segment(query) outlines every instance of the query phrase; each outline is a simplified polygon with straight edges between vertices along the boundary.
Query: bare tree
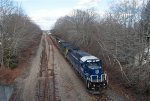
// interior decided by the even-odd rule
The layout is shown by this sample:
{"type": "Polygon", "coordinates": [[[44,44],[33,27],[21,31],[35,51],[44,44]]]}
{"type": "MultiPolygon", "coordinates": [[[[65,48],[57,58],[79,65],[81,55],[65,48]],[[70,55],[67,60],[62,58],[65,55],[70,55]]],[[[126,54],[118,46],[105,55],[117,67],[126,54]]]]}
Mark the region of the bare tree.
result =
{"type": "Polygon", "coordinates": [[[22,49],[23,50],[31,46],[31,45],[34,41],[38,41],[39,43],[39,37],[40,37],[42,32],[40,28],[35,24],[31,21],[30,22],[30,18],[25,15],[22,11],[21,7],[17,7],[17,6],[13,4],[15,3],[9,0],[1,0],[0,2],[1,6],[0,13],[1,13],[0,17],[0,55],[1,67],[5,67],[12,68],[16,67],[19,61],[19,57],[21,56],[22,49]]]}

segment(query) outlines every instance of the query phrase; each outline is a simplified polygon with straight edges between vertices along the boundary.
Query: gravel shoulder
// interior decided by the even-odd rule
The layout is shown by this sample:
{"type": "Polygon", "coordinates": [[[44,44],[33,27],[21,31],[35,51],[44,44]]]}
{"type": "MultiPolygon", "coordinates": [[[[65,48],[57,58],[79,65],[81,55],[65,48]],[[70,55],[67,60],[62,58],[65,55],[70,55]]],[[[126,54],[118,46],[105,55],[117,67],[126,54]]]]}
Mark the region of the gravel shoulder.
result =
{"type": "Polygon", "coordinates": [[[15,85],[15,89],[16,91],[14,93],[14,98],[10,100],[13,101],[35,101],[36,85],[37,81],[37,77],[39,70],[40,66],[41,54],[43,48],[42,44],[42,40],[45,38],[42,36],[40,44],[36,54],[31,61],[29,65],[30,66],[26,68],[20,77],[15,80],[16,84],[15,85]]]}

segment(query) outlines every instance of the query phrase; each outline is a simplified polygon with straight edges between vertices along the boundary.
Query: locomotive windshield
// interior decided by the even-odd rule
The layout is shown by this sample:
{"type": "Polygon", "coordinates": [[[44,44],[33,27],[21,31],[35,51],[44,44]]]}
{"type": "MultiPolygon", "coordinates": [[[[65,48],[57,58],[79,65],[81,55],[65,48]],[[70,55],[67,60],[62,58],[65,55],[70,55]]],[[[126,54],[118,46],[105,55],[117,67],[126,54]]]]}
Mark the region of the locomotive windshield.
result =
{"type": "Polygon", "coordinates": [[[96,61],[88,60],[86,64],[88,67],[94,69],[101,68],[101,64],[100,61],[96,61]]]}

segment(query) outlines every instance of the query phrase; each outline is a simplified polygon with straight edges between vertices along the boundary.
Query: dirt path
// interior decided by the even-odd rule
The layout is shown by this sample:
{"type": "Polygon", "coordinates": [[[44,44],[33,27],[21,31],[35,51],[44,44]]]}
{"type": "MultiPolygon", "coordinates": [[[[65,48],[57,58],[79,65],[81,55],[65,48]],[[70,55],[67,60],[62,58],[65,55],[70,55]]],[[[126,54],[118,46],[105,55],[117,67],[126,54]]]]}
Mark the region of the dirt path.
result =
{"type": "Polygon", "coordinates": [[[13,96],[11,100],[12,101],[35,101],[36,99],[36,92],[38,80],[39,79],[38,77],[40,69],[41,64],[42,52],[44,47],[43,46],[43,41],[45,38],[43,34],[40,42],[40,44],[36,53],[35,57],[33,57],[29,65],[30,66],[26,68],[21,76],[15,80],[16,82],[15,87],[14,87],[15,89],[15,93],[14,91],[13,96]]]}
{"type": "Polygon", "coordinates": [[[43,48],[43,41],[42,41],[44,38],[44,36],[42,36],[38,51],[37,50],[37,54],[36,57],[32,60],[30,68],[31,68],[29,72],[29,74],[25,80],[23,81],[24,83],[23,91],[22,96],[20,99],[23,101],[35,101],[36,87],[38,80],[37,76],[39,72],[41,63],[40,64],[41,58],[41,56],[43,48]]]}

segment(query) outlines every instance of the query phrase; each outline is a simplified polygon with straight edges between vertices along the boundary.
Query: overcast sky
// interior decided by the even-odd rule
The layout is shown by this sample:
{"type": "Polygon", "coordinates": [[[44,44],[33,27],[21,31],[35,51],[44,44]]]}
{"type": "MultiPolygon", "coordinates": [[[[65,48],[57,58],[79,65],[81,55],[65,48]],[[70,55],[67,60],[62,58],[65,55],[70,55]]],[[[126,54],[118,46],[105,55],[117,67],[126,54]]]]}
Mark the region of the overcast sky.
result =
{"type": "Polygon", "coordinates": [[[21,4],[22,7],[30,18],[36,23],[44,30],[47,30],[51,29],[51,28],[59,17],[63,16],[70,13],[73,9],[84,9],[93,7],[96,8],[96,9],[99,14],[103,14],[109,7],[111,4],[112,0],[14,0],[17,1],[21,4]]]}

